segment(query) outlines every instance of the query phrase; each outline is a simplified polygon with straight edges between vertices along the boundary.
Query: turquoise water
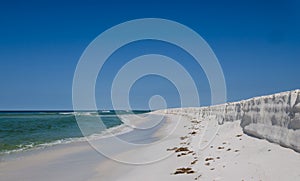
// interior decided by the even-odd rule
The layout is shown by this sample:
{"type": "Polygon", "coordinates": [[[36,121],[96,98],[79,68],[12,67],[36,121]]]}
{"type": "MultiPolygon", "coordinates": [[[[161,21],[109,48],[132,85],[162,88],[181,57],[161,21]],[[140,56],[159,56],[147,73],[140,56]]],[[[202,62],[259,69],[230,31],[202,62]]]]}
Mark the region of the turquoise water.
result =
{"type": "MultiPolygon", "coordinates": [[[[95,124],[95,120],[99,115],[107,129],[121,125],[122,123],[114,111],[85,112],[64,112],[60,111],[56,112],[50,111],[52,112],[0,112],[0,154],[16,152],[36,148],[41,148],[50,145],[63,143],[76,141],[83,136],[77,124],[74,114],[80,115],[91,128],[95,124]]],[[[104,130],[98,130],[94,129],[90,134],[101,134],[104,130]]],[[[118,114],[127,114],[127,111],[118,111],[118,114]]],[[[147,111],[134,111],[134,113],[143,113],[147,111]]]]}

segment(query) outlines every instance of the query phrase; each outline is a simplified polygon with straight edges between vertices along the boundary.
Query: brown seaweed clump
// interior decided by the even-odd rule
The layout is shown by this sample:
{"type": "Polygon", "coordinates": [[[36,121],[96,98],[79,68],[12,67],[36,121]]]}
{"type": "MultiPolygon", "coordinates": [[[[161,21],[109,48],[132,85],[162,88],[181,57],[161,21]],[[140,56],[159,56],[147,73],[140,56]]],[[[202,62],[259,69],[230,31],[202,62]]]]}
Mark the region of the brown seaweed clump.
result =
{"type": "Polygon", "coordinates": [[[175,172],[174,173],[175,175],[180,174],[191,174],[196,172],[191,169],[193,168],[177,168],[175,172]]]}
{"type": "Polygon", "coordinates": [[[182,147],[178,148],[174,151],[177,152],[183,152],[188,151],[186,152],[191,151],[187,148],[189,147],[182,147]]]}

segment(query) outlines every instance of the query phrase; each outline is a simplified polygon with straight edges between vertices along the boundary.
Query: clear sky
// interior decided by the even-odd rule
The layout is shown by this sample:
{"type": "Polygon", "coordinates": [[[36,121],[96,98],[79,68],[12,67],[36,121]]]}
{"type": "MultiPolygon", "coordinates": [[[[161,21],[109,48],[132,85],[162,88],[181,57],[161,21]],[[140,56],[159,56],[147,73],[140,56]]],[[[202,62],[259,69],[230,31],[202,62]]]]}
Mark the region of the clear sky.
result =
{"type": "MultiPolygon", "coordinates": [[[[13,1],[1,1],[0,8],[0,110],[61,109],[72,109],[72,81],[77,62],[87,45],[100,33],[113,26],[126,21],[138,18],[164,18],[176,21],[191,28],[197,32],[207,41],[214,51],[223,69],[226,81],[228,101],[234,101],[260,95],[300,88],[300,79],[298,75],[300,68],[300,4],[298,0],[250,1],[194,1],[190,0],[178,1],[154,1],[98,1],[65,2],[57,1],[13,1]]],[[[181,51],[175,47],[162,42],[146,41],[131,44],[118,51],[105,66],[102,76],[98,79],[96,89],[99,109],[110,109],[111,105],[109,101],[109,81],[124,61],[143,53],[152,53],[181,51]]],[[[169,107],[175,107],[179,106],[178,93],[171,83],[156,76],[146,77],[137,82],[130,95],[133,108],[140,109],[147,109],[149,97],[154,94],[165,95],[169,107]]],[[[206,78],[201,69],[193,66],[188,55],[184,51],[177,57],[191,73],[201,78],[197,85],[202,103],[204,105],[210,104],[210,94],[206,78]]]]}

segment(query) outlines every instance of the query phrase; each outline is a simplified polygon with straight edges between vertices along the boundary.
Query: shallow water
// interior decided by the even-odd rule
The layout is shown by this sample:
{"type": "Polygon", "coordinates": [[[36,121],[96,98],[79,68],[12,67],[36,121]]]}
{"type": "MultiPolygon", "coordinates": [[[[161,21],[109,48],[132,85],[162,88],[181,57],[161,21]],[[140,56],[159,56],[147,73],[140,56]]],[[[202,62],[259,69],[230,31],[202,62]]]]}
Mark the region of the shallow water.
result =
{"type": "MultiPolygon", "coordinates": [[[[125,111],[85,111],[79,112],[57,111],[47,111],[45,112],[0,112],[0,154],[4,154],[37,148],[42,148],[51,145],[73,142],[82,140],[83,136],[78,126],[75,115],[80,117],[91,129],[89,133],[91,135],[99,135],[107,129],[115,128],[119,125],[120,129],[114,129],[120,132],[124,131],[120,127],[123,123],[116,114],[132,114],[125,111]],[[105,127],[100,128],[94,125],[99,124],[99,115],[105,127]]],[[[134,111],[134,113],[143,113],[147,111],[134,111]]]]}

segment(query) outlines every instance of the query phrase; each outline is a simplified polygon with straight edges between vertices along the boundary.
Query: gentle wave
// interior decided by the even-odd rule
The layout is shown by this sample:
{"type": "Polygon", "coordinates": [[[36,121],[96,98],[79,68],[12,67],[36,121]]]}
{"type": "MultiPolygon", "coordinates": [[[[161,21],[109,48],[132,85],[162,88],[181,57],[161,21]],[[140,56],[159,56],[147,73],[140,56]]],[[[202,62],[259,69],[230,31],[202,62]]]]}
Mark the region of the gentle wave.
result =
{"type": "Polygon", "coordinates": [[[96,116],[101,115],[96,112],[62,112],[58,114],[63,115],[67,115],[82,116],[93,116],[98,115],[96,116]]]}
{"type": "Polygon", "coordinates": [[[5,150],[0,152],[0,156],[2,154],[10,154],[25,151],[40,149],[42,149],[53,146],[57,145],[73,143],[80,142],[89,141],[106,138],[113,136],[120,135],[126,133],[127,133],[133,130],[134,129],[124,124],[113,127],[109,128],[98,134],[93,134],[85,137],[81,137],[67,138],[54,141],[46,143],[36,144],[32,143],[24,145],[20,144],[19,146],[18,144],[19,149],[9,150],[5,150]]]}

